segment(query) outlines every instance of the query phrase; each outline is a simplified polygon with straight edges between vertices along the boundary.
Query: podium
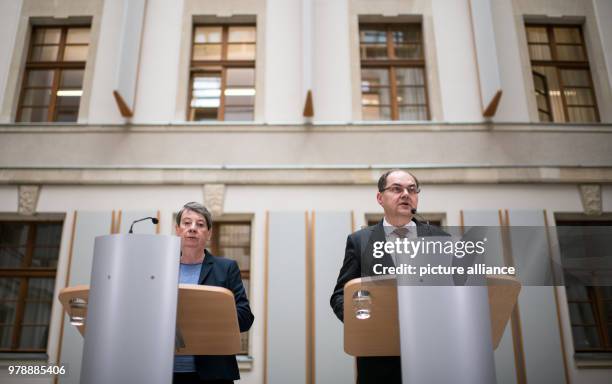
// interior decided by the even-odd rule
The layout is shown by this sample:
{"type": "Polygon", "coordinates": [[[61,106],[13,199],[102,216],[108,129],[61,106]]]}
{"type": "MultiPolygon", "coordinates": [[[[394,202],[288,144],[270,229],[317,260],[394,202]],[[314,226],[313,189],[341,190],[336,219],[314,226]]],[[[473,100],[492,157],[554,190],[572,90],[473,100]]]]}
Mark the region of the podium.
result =
{"type": "Polygon", "coordinates": [[[91,281],[91,286],[65,287],[58,296],[65,311],[84,338],[83,360],[80,383],[132,383],[139,382],[167,384],[172,382],[174,354],[203,355],[217,355],[237,354],[240,349],[240,337],[233,294],[229,290],[219,287],[183,285],[178,284],[180,252],[180,238],[175,236],[131,234],[118,234],[97,237],[95,241],[91,281]]]}
{"type": "MultiPolygon", "coordinates": [[[[233,293],[227,289],[220,287],[183,284],[179,284],[177,315],[177,340],[174,353],[178,355],[234,355],[240,353],[240,336],[233,293]]],[[[89,285],[79,285],[65,288],[60,291],[59,299],[65,312],[70,318],[87,317],[87,311],[71,307],[71,302],[83,300],[87,302],[89,294],[89,285]]],[[[86,325],[75,325],[80,334],[84,336],[86,325]]]]}
{"type": "Polygon", "coordinates": [[[398,286],[394,276],[383,276],[374,278],[353,279],[344,286],[344,349],[347,354],[360,357],[377,356],[402,356],[402,375],[404,384],[433,382],[488,383],[495,382],[492,351],[499,345],[505,328],[518,298],[521,286],[516,278],[505,276],[486,276],[486,286],[459,287],[449,286],[403,286],[404,296],[400,299],[408,301],[415,308],[404,308],[404,312],[414,310],[408,316],[398,308],[398,286]],[[370,302],[370,317],[365,319],[356,319],[353,299],[358,291],[367,291],[370,302]],[[435,318],[442,312],[446,312],[446,318],[432,319],[432,313],[435,318]],[[406,318],[401,332],[402,315],[406,318]],[[451,374],[455,379],[446,381],[451,374]]]}

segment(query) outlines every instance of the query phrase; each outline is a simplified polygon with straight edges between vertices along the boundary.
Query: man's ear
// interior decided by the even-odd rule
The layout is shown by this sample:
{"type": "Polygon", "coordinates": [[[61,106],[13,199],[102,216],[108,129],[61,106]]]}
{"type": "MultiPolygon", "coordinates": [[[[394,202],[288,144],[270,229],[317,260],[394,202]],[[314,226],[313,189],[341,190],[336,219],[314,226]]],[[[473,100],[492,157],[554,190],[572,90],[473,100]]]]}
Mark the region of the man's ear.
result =
{"type": "Polygon", "coordinates": [[[378,203],[382,206],[382,194],[381,192],[377,192],[376,198],[378,203]]]}

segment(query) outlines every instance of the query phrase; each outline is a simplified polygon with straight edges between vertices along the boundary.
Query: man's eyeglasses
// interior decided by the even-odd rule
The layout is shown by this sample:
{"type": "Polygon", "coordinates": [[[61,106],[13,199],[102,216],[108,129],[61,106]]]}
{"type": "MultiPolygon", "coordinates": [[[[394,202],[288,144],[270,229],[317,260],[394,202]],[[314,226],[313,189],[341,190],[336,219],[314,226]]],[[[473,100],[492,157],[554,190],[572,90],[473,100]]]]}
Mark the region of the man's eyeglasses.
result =
{"type": "Polygon", "coordinates": [[[405,190],[409,195],[417,194],[420,192],[420,188],[417,184],[412,184],[407,186],[403,186],[396,184],[395,184],[385,188],[380,192],[389,191],[394,194],[402,194],[405,190]]]}

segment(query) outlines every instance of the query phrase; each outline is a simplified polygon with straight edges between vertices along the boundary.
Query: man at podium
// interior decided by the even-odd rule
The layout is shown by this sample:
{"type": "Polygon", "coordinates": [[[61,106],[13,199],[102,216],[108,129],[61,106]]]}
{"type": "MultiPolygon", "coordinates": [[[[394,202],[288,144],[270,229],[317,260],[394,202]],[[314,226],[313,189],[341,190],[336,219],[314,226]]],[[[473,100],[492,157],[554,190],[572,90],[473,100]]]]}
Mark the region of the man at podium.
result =
{"type": "MultiPolygon", "coordinates": [[[[240,332],[249,330],[254,320],[240,275],[239,267],[234,260],[214,256],[205,248],[212,234],[212,216],[208,209],[201,204],[194,202],[189,202],[183,206],[176,217],[176,225],[175,229],[177,236],[181,237],[181,249],[179,283],[184,284],[195,284],[217,286],[226,288],[232,291],[234,295],[240,332]]],[[[228,356],[175,356],[174,366],[173,383],[204,383],[211,384],[232,383],[240,378],[237,362],[234,355],[228,356]]]]}
{"type": "MultiPolygon", "coordinates": [[[[375,275],[375,264],[382,264],[388,266],[392,266],[396,264],[395,254],[385,253],[382,258],[373,258],[374,242],[394,242],[398,239],[408,238],[413,239],[423,236],[436,236],[447,235],[437,227],[418,221],[413,217],[417,209],[420,186],[416,177],[409,172],[398,169],[392,169],[382,174],[378,181],[378,191],[376,195],[377,200],[384,210],[384,219],[375,225],[357,231],[348,236],[345,251],[345,256],[330,302],[333,311],[340,320],[344,322],[344,285],[352,279],[375,275]]],[[[384,356],[380,357],[357,357],[357,382],[361,384],[366,383],[401,383],[401,362],[399,356],[384,356]]],[[[345,316],[356,316],[353,312],[345,316]]]]}

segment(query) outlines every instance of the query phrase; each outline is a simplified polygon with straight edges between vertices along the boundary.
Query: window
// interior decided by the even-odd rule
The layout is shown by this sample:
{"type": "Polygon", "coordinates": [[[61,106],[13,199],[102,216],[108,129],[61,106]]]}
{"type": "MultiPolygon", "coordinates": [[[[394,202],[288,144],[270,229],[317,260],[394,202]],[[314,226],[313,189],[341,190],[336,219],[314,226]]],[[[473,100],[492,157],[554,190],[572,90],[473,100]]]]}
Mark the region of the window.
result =
{"type": "Polygon", "coordinates": [[[534,84],[539,120],[545,122],[569,122],[586,123],[599,121],[599,116],[588,59],[581,27],[577,26],[526,25],[526,31],[534,84]]]}
{"type": "Polygon", "coordinates": [[[420,24],[391,24],[385,25],[363,24],[360,28],[361,87],[362,119],[367,120],[429,120],[429,113],[422,32],[420,24]]]}
{"type": "Polygon", "coordinates": [[[612,287],[609,283],[612,277],[612,255],[607,244],[612,234],[612,221],[601,220],[597,221],[575,220],[557,221],[557,230],[563,266],[572,333],[576,353],[600,354],[612,352],[612,287]],[[598,279],[602,284],[597,283],[598,279]]]}
{"type": "Polygon", "coordinates": [[[34,27],[32,31],[31,45],[28,54],[16,122],[76,122],[78,115],[83,83],[83,78],[89,46],[90,31],[89,27],[34,27]]]}
{"type": "Polygon", "coordinates": [[[51,311],[62,228],[62,222],[0,222],[0,352],[46,352],[51,311]]]}
{"type": "MultiPolygon", "coordinates": [[[[237,261],[245,289],[249,298],[250,274],[251,232],[251,225],[249,221],[244,222],[240,221],[218,221],[213,223],[213,231],[210,246],[210,251],[217,256],[223,256],[237,261]]],[[[241,335],[241,354],[249,355],[249,337],[247,331],[241,335]]]]}
{"type": "Polygon", "coordinates": [[[193,30],[190,82],[190,102],[188,114],[188,119],[192,121],[250,121],[254,120],[256,30],[255,26],[245,25],[227,25],[223,26],[205,25],[196,25],[193,30]]]}

